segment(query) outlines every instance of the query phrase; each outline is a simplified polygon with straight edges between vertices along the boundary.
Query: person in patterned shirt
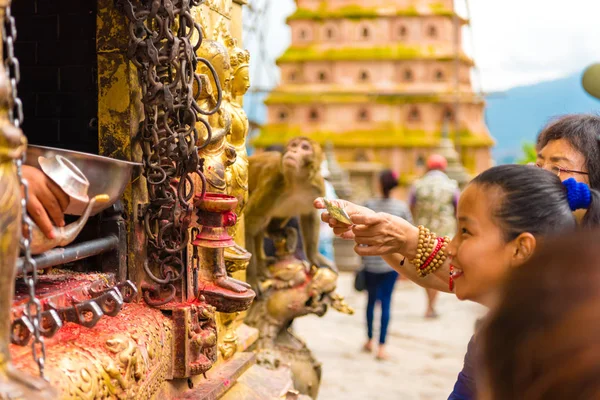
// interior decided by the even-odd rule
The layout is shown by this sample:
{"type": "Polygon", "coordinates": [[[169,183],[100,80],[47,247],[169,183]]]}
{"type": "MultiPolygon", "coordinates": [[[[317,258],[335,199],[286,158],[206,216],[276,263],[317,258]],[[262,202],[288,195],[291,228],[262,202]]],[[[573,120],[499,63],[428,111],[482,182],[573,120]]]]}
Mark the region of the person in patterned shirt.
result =
{"type": "MultiPolygon", "coordinates": [[[[434,154],[427,159],[427,166],[428,172],[420,179],[415,182],[411,190],[409,201],[415,225],[423,225],[442,236],[453,237],[456,231],[456,211],[460,192],[457,183],[446,175],[447,161],[442,155],[434,154]]],[[[438,315],[435,309],[435,303],[438,292],[433,289],[426,289],[428,303],[425,318],[436,318],[438,315]]]]}

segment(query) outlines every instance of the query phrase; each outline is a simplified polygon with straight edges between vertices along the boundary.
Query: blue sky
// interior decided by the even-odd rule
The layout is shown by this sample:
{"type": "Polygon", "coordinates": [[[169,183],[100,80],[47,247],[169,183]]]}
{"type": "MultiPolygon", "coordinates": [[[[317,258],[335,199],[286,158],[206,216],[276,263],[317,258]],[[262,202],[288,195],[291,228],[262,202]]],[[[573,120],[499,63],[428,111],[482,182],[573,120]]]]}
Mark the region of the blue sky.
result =
{"type": "MultiPolygon", "coordinates": [[[[600,0],[470,0],[473,41],[467,29],[464,39],[465,50],[472,55],[477,63],[483,90],[487,92],[504,90],[508,88],[553,79],[580,71],[593,61],[600,61],[600,24],[597,19],[600,14],[600,0]]],[[[251,71],[254,87],[270,87],[278,81],[278,70],[273,65],[274,60],[290,43],[289,29],[285,24],[285,17],[295,10],[295,0],[250,0],[257,10],[269,2],[267,17],[260,20],[265,39],[265,56],[261,56],[257,35],[247,33],[245,41],[254,59],[251,71]]],[[[465,16],[465,0],[456,0],[456,8],[465,16]]],[[[246,11],[246,17],[251,16],[251,12],[246,11]]],[[[480,80],[474,79],[475,85],[480,80]]],[[[369,0],[363,0],[367,5],[369,0]]]]}

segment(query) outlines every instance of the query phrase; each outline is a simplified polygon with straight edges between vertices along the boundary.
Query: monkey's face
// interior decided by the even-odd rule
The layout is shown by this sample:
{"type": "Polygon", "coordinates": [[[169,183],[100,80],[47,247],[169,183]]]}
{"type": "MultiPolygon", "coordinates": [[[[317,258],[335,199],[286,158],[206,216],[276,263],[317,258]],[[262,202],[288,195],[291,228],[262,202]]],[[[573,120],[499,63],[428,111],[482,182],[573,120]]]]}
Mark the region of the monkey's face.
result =
{"type": "Polygon", "coordinates": [[[287,147],[282,159],[282,167],[285,172],[294,172],[298,175],[305,171],[308,175],[309,168],[305,168],[312,164],[315,155],[313,145],[309,140],[301,138],[293,139],[287,144],[287,147]]]}

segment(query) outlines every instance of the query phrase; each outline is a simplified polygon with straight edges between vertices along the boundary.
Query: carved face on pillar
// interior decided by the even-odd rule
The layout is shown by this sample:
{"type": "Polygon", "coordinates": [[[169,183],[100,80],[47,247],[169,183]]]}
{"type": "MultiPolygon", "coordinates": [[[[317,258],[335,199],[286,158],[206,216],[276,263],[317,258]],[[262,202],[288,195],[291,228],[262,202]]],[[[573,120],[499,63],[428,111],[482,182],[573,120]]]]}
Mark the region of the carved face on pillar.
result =
{"type": "MultiPolygon", "coordinates": [[[[229,61],[229,56],[226,47],[219,42],[210,40],[204,40],[197,52],[198,57],[205,59],[214,67],[221,87],[225,87],[231,76],[231,67],[229,61]]],[[[213,74],[204,63],[200,61],[198,64],[198,73],[208,76],[210,82],[213,95],[216,97],[217,93],[217,86],[213,74]]]]}
{"type": "Polygon", "coordinates": [[[242,96],[247,92],[250,87],[249,69],[247,65],[237,70],[237,72],[233,75],[232,86],[231,90],[233,96],[242,96]]]}
{"type": "Polygon", "coordinates": [[[249,66],[249,62],[250,56],[248,51],[235,46],[236,41],[232,38],[231,42],[234,46],[230,48],[230,59],[231,67],[233,71],[232,75],[231,92],[234,97],[244,95],[250,87],[249,66]]]}

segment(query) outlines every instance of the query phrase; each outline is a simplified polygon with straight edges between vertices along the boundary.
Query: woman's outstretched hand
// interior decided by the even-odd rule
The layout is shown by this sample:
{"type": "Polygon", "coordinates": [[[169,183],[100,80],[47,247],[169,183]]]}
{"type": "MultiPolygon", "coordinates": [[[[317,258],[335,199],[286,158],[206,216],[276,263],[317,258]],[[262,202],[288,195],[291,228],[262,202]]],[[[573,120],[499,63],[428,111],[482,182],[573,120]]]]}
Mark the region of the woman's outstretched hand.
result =
{"type": "MultiPolygon", "coordinates": [[[[345,239],[352,240],[355,238],[352,228],[353,225],[346,224],[335,219],[326,211],[321,214],[321,220],[329,224],[329,225],[333,230],[335,235],[345,239]]],[[[333,199],[328,201],[344,210],[353,222],[355,217],[363,215],[375,214],[375,212],[365,207],[360,206],[345,200],[333,199]]],[[[314,202],[314,207],[317,209],[327,209],[323,198],[317,198],[314,202]]]]}
{"type": "MultiPolygon", "coordinates": [[[[384,213],[377,213],[369,209],[344,200],[330,200],[336,205],[344,209],[354,224],[348,225],[333,219],[326,211],[321,215],[321,219],[332,227],[336,235],[346,239],[352,239],[356,241],[355,252],[360,256],[378,256],[399,253],[409,258],[415,258],[418,242],[418,228],[401,218],[384,213]]],[[[313,205],[318,209],[326,208],[322,198],[317,198],[313,205]]]]}

